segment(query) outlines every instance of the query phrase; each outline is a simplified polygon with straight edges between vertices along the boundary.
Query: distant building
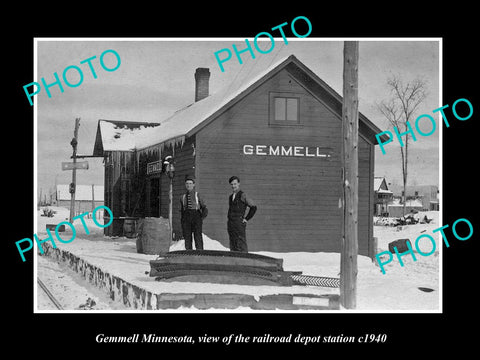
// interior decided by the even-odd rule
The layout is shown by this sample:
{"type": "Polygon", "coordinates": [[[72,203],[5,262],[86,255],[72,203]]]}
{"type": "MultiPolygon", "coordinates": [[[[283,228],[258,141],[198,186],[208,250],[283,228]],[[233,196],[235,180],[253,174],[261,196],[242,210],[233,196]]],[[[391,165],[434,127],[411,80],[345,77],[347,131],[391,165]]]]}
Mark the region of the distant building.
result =
{"type": "MultiPolygon", "coordinates": [[[[104,205],[104,185],[77,185],[75,193],[75,216],[82,213],[91,212],[93,208],[104,205]]],[[[60,184],[56,186],[56,191],[53,198],[55,199],[51,204],[60,207],[70,208],[71,199],[71,195],[69,191],[69,184],[60,184]]]]}
{"type": "Polygon", "coordinates": [[[389,216],[388,211],[388,203],[392,202],[393,198],[393,192],[388,189],[387,183],[384,177],[374,177],[374,216],[389,216]]]}
{"type": "MultiPolygon", "coordinates": [[[[403,203],[401,203],[399,199],[394,199],[393,202],[388,204],[388,212],[390,217],[402,217],[403,215],[403,203]]],[[[415,212],[424,210],[422,202],[418,199],[411,199],[406,201],[405,208],[405,215],[409,215],[412,211],[415,212]]]]}
{"type": "MultiPolygon", "coordinates": [[[[421,210],[427,211],[430,210],[439,210],[439,191],[438,186],[434,185],[408,185],[406,188],[406,200],[418,200],[421,204],[421,210]]],[[[403,185],[390,185],[389,189],[394,193],[394,197],[403,197],[403,185]]]]}

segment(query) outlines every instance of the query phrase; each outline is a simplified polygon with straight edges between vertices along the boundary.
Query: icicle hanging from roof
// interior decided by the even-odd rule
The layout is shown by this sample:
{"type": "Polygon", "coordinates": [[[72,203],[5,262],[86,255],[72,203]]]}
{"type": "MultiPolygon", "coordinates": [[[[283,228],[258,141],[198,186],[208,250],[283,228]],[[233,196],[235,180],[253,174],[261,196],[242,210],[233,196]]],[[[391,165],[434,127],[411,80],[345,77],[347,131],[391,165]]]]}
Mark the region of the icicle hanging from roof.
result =
{"type": "Polygon", "coordinates": [[[140,156],[140,152],[135,149],[134,148],[136,162],[135,167],[136,165],[136,171],[138,174],[139,170],[140,156]]]}
{"type": "Polygon", "coordinates": [[[162,161],[162,157],[166,147],[171,147],[174,152],[175,147],[178,146],[181,148],[184,146],[186,137],[183,135],[178,137],[172,138],[157,144],[152,145],[141,149],[134,148],[137,163],[136,165],[138,173],[140,170],[140,157],[143,155],[147,156],[147,159],[153,155],[158,154],[157,160],[162,161]]]}

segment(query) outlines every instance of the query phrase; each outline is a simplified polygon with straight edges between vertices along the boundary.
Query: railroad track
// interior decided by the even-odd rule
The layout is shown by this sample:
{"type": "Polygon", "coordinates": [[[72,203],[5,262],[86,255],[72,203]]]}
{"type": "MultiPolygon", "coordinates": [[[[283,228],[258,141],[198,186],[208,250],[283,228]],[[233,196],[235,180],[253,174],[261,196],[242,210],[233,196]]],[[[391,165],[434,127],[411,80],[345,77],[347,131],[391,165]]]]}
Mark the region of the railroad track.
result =
{"type": "Polygon", "coordinates": [[[63,308],[56,298],[54,296],[48,289],[44,283],[37,277],[37,282],[40,287],[48,297],[58,310],[63,310],[63,308]]]}

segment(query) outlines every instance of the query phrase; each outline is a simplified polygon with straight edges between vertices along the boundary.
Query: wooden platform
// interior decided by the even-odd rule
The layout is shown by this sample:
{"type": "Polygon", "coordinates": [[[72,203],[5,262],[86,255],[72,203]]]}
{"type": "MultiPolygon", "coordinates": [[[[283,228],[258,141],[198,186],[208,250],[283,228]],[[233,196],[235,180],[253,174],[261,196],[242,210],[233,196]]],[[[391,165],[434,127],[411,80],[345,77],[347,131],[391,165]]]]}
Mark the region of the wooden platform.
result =
{"type": "MultiPolygon", "coordinates": [[[[89,241],[78,252],[67,246],[54,249],[49,242],[44,244],[45,255],[67,266],[101,291],[107,294],[112,300],[120,303],[133,310],[174,310],[183,311],[228,309],[277,310],[339,310],[339,294],[329,289],[320,292],[315,289],[301,288],[287,293],[288,286],[260,286],[258,294],[248,293],[252,286],[241,286],[218,284],[218,290],[211,292],[198,290],[204,284],[192,282],[178,287],[174,283],[181,277],[179,269],[175,278],[165,276],[164,280],[158,282],[144,272],[149,266],[148,256],[137,254],[133,241],[128,252],[123,246],[112,252],[99,254],[98,250],[89,250],[89,241]],[[118,270],[128,268],[128,276],[118,270]]],[[[218,256],[216,252],[207,252],[205,260],[213,257],[218,266],[222,266],[226,258],[238,265],[237,261],[243,264],[246,260],[247,266],[260,263],[272,273],[282,271],[281,267],[276,271],[280,260],[253,254],[236,256],[228,251],[218,256]]],[[[170,260],[179,256],[188,259],[199,262],[197,258],[204,257],[199,254],[189,256],[180,252],[173,252],[164,257],[170,260]]],[[[258,285],[265,285],[264,279],[254,277],[253,281],[258,281],[258,285]]],[[[230,272],[231,276],[245,276],[230,272]]],[[[253,278],[248,277],[249,285],[253,278]]],[[[184,281],[189,277],[184,274],[184,281]]],[[[283,272],[287,275],[293,272],[283,272]]],[[[223,274],[223,280],[227,277],[223,274]]]]}

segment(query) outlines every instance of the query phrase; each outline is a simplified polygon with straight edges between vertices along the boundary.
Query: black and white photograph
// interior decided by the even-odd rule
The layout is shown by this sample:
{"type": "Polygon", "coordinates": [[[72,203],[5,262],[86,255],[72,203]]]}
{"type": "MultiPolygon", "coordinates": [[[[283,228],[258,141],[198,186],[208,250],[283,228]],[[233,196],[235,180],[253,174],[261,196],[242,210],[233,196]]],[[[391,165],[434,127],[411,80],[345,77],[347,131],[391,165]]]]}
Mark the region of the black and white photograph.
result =
{"type": "MultiPolygon", "coordinates": [[[[25,90],[25,106],[33,106],[35,115],[35,233],[38,239],[34,245],[34,313],[254,313],[441,313],[443,309],[442,264],[442,225],[442,130],[446,115],[451,123],[468,117],[473,105],[467,100],[461,100],[442,111],[442,38],[321,38],[288,34],[287,39],[272,31],[270,36],[242,38],[35,38],[35,79],[25,90]]],[[[469,220],[455,224],[459,239],[469,237],[469,220]]],[[[297,35],[305,35],[309,29],[298,19],[297,35]]],[[[29,242],[18,244],[20,256],[26,255],[29,242]]]]}
{"type": "Polygon", "coordinates": [[[258,3],[197,3],[169,4],[61,4],[29,4],[7,12],[12,21],[4,21],[4,100],[2,183],[4,249],[2,285],[6,323],[6,351],[21,356],[29,349],[36,357],[171,356],[176,358],[230,356],[266,357],[387,356],[430,357],[460,349],[467,353],[477,343],[474,325],[478,243],[478,192],[476,188],[478,93],[476,82],[475,11],[466,4],[444,5],[351,3],[265,3],[266,13],[258,3]]]}

